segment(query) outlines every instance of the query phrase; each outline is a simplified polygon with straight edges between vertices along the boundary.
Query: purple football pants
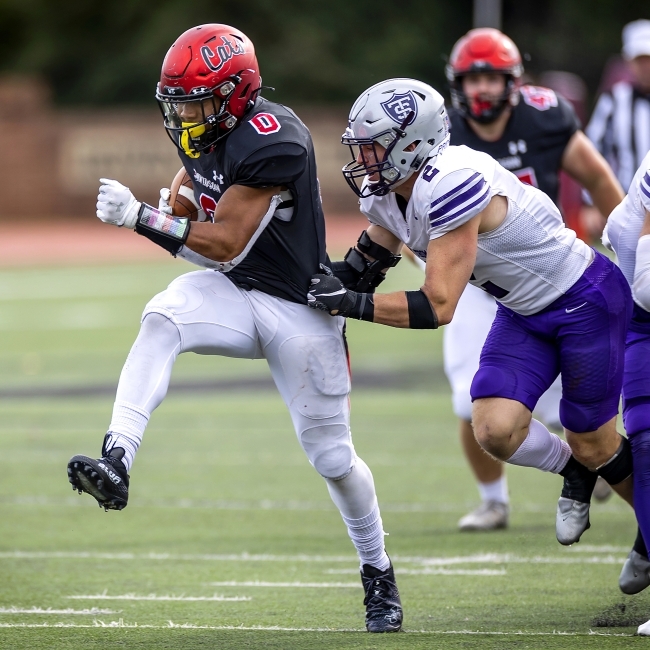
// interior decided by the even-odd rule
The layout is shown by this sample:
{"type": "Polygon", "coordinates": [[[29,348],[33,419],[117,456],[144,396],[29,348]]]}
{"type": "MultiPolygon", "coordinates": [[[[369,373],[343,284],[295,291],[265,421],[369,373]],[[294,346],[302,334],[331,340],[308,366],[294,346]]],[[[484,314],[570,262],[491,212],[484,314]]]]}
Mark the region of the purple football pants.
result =
{"type": "Polygon", "coordinates": [[[561,371],[563,398],[560,403],[560,419],[564,427],[575,433],[594,431],[617,415],[622,385],[626,334],[632,314],[633,303],[630,288],[619,267],[596,251],[594,260],[568,292],[536,314],[524,317],[501,305],[482,350],[479,367],[471,386],[471,399],[501,397],[519,401],[532,411],[541,395],[548,389],[561,371]]]}
{"type": "Polygon", "coordinates": [[[634,506],[637,519],[644,540],[650,540],[650,314],[634,304],[634,314],[627,336],[625,355],[625,369],[623,389],[623,418],[625,427],[632,449],[633,460],[634,506]]]}

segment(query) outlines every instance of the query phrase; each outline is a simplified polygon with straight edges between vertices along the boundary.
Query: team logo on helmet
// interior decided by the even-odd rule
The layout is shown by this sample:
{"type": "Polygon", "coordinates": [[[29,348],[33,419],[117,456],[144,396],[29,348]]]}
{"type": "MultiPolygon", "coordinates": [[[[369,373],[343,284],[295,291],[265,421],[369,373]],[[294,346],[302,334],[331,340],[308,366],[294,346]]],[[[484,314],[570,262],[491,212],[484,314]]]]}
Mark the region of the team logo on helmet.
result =
{"type": "Polygon", "coordinates": [[[416,119],[418,110],[416,100],[412,92],[408,91],[407,93],[395,94],[388,100],[380,104],[385,112],[392,120],[401,125],[410,113],[412,114],[408,124],[410,124],[416,119]]]}
{"type": "Polygon", "coordinates": [[[205,63],[211,70],[215,72],[221,69],[225,63],[235,56],[245,54],[245,50],[243,44],[235,40],[235,46],[232,41],[225,36],[221,36],[222,45],[217,46],[213,51],[207,44],[200,48],[201,54],[205,63]]]}

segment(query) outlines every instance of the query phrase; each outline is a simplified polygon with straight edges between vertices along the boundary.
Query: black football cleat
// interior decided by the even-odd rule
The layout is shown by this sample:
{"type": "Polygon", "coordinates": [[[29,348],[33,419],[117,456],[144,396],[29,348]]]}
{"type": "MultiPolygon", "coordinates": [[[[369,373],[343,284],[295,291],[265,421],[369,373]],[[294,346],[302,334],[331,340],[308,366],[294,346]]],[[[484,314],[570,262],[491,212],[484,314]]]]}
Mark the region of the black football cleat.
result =
{"type": "Polygon", "coordinates": [[[128,492],[129,478],[126,468],[120,459],[110,455],[105,456],[97,460],[81,455],[75,455],[69,462],[67,467],[68,479],[72,486],[79,494],[86,492],[95,498],[100,506],[107,510],[121,510],[126,507],[128,500],[128,492]]]}
{"type": "Polygon", "coordinates": [[[563,487],[556,511],[556,538],[562,545],[570,545],[579,541],[583,533],[590,528],[589,513],[591,497],[598,477],[596,473],[589,470],[571,456],[566,466],[560,473],[564,479],[563,487]]]}
{"type": "Polygon", "coordinates": [[[403,614],[399,592],[396,583],[392,565],[383,572],[365,563],[362,568],[361,579],[365,593],[364,604],[366,608],[366,614],[365,621],[368,632],[378,633],[399,632],[402,626],[403,614]]]}

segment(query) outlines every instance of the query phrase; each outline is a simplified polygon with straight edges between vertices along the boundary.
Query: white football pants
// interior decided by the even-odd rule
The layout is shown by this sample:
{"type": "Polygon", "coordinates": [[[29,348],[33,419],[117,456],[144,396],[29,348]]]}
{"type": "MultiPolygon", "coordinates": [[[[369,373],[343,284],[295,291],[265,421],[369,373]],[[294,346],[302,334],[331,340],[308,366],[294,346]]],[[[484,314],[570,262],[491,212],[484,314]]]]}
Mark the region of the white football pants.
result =
{"type": "MultiPolygon", "coordinates": [[[[453,410],[457,417],[471,422],[472,407],[470,393],[472,380],[479,367],[480,354],[496,314],[497,306],[495,299],[481,289],[468,284],[460,299],[452,320],[444,329],[443,342],[444,368],[452,389],[453,410]]],[[[559,418],[559,404],[561,397],[561,381],[559,376],[538,402],[535,412],[542,421],[553,428],[562,428],[559,418]]]]}
{"type": "Polygon", "coordinates": [[[186,274],[173,281],[166,290],[154,297],[145,308],[140,332],[127,359],[120,378],[110,431],[134,441],[137,448],[150,414],[162,401],[166,394],[174,362],[178,354],[188,352],[250,359],[265,358],[281,396],[289,409],[298,439],[314,468],[326,479],[331,496],[345,518],[360,519],[368,516],[376,506],[374,483],[369,469],[355,454],[349,427],[349,402],[350,380],[342,331],[345,320],[255,290],[246,291],[239,288],[218,271],[202,270],[186,274]]]}

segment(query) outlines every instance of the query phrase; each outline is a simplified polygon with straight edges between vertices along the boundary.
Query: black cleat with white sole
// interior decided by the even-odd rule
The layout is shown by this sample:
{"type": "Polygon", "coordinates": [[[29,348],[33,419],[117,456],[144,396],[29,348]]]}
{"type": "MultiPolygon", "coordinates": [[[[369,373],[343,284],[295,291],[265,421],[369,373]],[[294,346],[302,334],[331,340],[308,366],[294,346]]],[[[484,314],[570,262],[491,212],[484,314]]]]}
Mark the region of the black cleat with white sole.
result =
{"type": "Polygon", "coordinates": [[[75,455],[69,462],[67,467],[68,479],[72,486],[79,494],[86,492],[96,499],[100,507],[109,510],[121,510],[126,507],[128,500],[128,492],[129,478],[125,466],[120,459],[110,455],[98,459],[94,459],[81,455],[75,455]]]}
{"type": "Polygon", "coordinates": [[[386,571],[381,571],[365,563],[362,568],[361,578],[365,593],[364,604],[366,608],[366,627],[369,632],[377,633],[398,632],[402,627],[403,614],[399,592],[396,583],[392,564],[386,571]]]}

